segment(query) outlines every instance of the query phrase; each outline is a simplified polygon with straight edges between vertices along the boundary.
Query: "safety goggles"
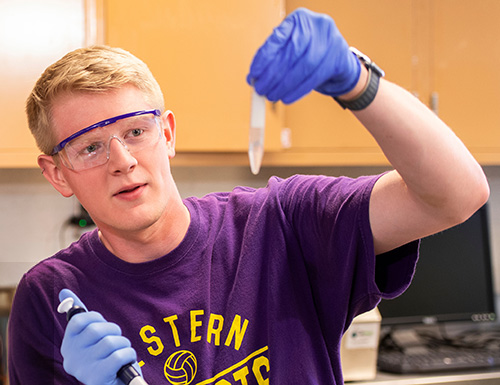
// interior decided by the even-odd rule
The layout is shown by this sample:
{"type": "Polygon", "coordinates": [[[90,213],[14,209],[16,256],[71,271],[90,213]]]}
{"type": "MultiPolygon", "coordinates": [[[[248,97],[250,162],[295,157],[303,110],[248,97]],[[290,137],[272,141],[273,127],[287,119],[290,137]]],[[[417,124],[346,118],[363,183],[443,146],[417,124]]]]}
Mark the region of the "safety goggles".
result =
{"type": "Polygon", "coordinates": [[[157,143],[161,135],[161,126],[158,118],[162,113],[156,109],[148,109],[129,113],[113,117],[96,123],[77,132],[65,139],[55,146],[51,154],[52,156],[59,154],[65,166],[76,171],[81,171],[105,164],[109,159],[111,140],[116,139],[131,153],[150,147],[157,143]]]}

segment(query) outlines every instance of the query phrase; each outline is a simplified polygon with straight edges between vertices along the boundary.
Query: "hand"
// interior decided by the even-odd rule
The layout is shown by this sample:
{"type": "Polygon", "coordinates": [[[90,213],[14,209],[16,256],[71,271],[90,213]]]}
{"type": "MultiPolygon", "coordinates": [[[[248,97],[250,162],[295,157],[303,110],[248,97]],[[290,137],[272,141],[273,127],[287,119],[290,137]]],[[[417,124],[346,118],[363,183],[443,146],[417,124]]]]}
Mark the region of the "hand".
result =
{"type": "MultiPolygon", "coordinates": [[[[62,343],[61,350],[64,360],[63,364],[65,371],[73,376],[86,385],[124,385],[117,377],[117,372],[124,365],[135,362],[137,358],[136,353],[128,339],[122,336],[121,330],[118,325],[106,321],[100,313],[91,311],[74,315],[68,323],[62,343]]],[[[75,300],[74,304],[86,309],[86,307],[74,293],[64,288],[59,295],[60,301],[70,296],[75,300]]],[[[138,365],[133,365],[136,369],[140,372],[138,365]]]]}
{"type": "Polygon", "coordinates": [[[360,63],[353,53],[349,51],[349,47],[337,28],[334,21],[329,16],[312,12],[303,8],[299,8],[288,16],[273,32],[256,54],[251,65],[247,80],[249,84],[254,86],[258,94],[264,95],[271,101],[281,100],[285,103],[291,103],[301,98],[314,89],[319,92],[332,96],[338,96],[346,93],[353,89],[357,83],[360,75],[360,63]]]}

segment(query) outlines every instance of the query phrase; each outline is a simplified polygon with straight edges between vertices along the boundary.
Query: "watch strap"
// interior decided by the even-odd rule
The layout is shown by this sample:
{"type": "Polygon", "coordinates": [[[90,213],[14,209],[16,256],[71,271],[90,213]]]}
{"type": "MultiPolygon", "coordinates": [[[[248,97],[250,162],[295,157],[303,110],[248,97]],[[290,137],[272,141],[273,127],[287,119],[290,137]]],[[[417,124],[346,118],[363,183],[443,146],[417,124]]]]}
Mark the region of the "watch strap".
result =
{"type": "Polygon", "coordinates": [[[364,109],[373,101],[378,91],[379,84],[380,80],[380,75],[369,67],[368,68],[368,79],[367,84],[362,92],[353,100],[346,101],[340,99],[336,97],[335,99],[344,109],[355,110],[355,111],[364,109]]]}
{"type": "Polygon", "coordinates": [[[373,62],[369,57],[362,53],[354,47],[350,47],[350,51],[354,53],[362,65],[366,67],[368,71],[368,80],[364,89],[355,99],[347,101],[341,100],[337,97],[333,98],[345,109],[356,110],[361,110],[367,107],[374,99],[377,93],[381,77],[385,76],[384,71],[373,62]]]}

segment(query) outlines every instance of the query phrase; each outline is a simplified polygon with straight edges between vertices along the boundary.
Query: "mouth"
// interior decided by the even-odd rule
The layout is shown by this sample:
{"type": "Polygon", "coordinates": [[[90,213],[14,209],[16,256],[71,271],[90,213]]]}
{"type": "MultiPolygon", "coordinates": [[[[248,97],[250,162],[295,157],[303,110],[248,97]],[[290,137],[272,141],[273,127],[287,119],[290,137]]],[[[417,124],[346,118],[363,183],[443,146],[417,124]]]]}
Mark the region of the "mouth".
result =
{"type": "Polygon", "coordinates": [[[113,195],[114,196],[123,196],[129,194],[131,194],[137,191],[146,185],[147,184],[138,184],[134,185],[128,186],[120,190],[113,195]]]}

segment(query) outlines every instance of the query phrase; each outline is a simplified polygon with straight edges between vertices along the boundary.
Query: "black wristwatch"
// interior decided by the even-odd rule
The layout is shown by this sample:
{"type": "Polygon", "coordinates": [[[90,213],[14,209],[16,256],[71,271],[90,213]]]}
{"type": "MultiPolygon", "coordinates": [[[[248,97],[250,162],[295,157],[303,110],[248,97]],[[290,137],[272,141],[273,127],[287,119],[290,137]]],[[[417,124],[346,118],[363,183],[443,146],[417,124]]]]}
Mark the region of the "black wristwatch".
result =
{"type": "Polygon", "coordinates": [[[362,92],[353,100],[348,101],[340,100],[336,97],[334,98],[344,109],[357,110],[361,110],[367,107],[374,99],[378,90],[380,78],[385,76],[384,71],[372,61],[369,57],[362,53],[354,47],[350,47],[350,51],[356,55],[360,61],[368,70],[368,80],[366,85],[362,92]]]}

